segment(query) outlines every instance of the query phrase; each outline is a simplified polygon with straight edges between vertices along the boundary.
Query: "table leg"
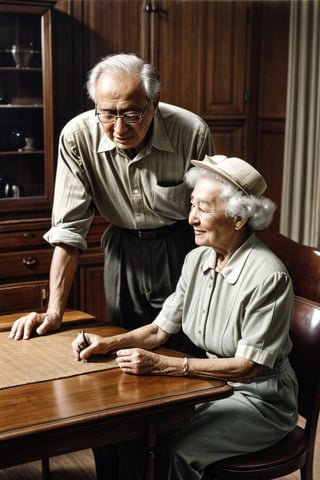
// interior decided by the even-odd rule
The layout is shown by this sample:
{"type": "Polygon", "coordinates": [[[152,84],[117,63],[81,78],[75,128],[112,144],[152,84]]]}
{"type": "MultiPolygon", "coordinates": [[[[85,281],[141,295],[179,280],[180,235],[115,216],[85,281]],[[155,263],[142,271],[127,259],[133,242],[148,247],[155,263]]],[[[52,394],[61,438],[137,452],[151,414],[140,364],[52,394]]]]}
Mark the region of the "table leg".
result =
{"type": "Polygon", "coordinates": [[[155,457],[156,435],[156,419],[154,415],[149,415],[146,420],[146,435],[145,439],[146,447],[146,480],[154,480],[154,467],[155,457]]]}
{"type": "Polygon", "coordinates": [[[49,458],[46,458],[41,460],[42,470],[42,480],[49,480],[50,478],[50,469],[49,458]]]}

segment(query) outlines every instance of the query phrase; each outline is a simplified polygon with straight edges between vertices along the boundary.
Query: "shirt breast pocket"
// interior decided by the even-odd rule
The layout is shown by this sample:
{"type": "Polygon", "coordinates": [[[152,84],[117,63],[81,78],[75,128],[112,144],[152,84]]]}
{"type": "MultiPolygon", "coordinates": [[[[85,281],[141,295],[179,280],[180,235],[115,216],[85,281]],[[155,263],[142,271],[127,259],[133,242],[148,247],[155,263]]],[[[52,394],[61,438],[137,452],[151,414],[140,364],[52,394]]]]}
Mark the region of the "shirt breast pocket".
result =
{"type": "Polygon", "coordinates": [[[185,219],[188,215],[189,211],[190,197],[190,192],[185,183],[181,183],[173,186],[163,185],[156,185],[153,190],[152,201],[152,206],[155,211],[164,216],[178,220],[185,219]]]}

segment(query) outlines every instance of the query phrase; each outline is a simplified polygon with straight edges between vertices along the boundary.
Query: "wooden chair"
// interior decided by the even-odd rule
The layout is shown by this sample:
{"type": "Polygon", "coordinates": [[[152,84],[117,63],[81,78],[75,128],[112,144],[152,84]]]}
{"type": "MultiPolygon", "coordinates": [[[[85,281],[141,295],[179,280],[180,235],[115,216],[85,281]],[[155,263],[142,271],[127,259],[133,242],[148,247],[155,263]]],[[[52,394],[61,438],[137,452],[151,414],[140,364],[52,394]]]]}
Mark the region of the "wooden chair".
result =
{"type": "Polygon", "coordinates": [[[286,267],[293,281],[294,291],[296,295],[320,302],[320,249],[314,248],[300,244],[280,234],[275,234],[270,239],[265,242],[269,247],[282,261],[286,267]]]}
{"type": "Polygon", "coordinates": [[[271,480],[289,474],[300,469],[301,480],[313,480],[313,462],[315,441],[320,405],[320,303],[296,296],[295,301],[295,315],[291,333],[293,347],[290,357],[291,362],[297,376],[299,387],[298,406],[300,416],[305,419],[305,427],[298,426],[283,439],[271,447],[257,452],[229,458],[212,464],[206,468],[203,480],[271,480]]]}

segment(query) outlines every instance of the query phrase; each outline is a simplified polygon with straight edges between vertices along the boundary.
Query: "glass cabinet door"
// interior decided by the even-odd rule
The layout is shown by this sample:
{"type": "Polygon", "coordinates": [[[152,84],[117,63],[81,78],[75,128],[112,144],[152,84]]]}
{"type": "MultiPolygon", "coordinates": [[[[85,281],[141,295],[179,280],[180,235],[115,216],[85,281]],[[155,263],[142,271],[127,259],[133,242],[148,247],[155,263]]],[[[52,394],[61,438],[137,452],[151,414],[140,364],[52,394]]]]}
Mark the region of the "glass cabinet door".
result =
{"type": "Polygon", "coordinates": [[[44,208],[50,208],[53,188],[53,119],[51,43],[51,18],[50,7],[53,2],[24,2],[11,4],[0,0],[0,212],[19,212],[44,208]]]}

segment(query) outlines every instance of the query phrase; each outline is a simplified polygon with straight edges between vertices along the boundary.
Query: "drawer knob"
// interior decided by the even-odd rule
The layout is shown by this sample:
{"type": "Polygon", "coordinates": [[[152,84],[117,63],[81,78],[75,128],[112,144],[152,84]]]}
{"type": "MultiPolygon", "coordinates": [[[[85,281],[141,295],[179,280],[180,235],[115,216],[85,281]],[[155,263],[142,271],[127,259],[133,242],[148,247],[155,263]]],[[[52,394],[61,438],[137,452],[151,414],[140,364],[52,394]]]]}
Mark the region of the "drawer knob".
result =
{"type": "Polygon", "coordinates": [[[35,257],[29,256],[28,257],[24,257],[22,261],[24,265],[29,266],[31,266],[37,263],[37,259],[35,257]]]}

